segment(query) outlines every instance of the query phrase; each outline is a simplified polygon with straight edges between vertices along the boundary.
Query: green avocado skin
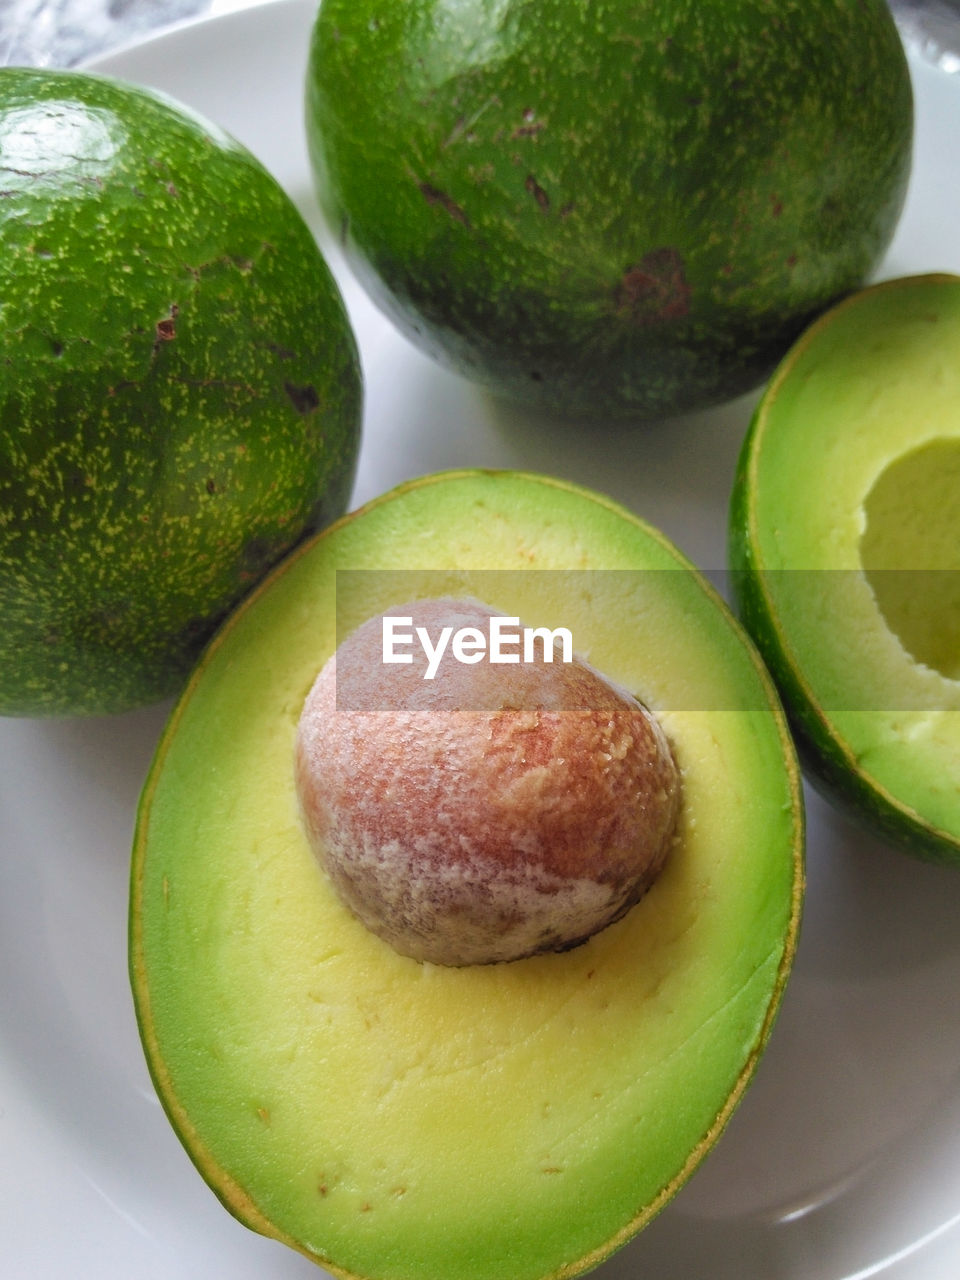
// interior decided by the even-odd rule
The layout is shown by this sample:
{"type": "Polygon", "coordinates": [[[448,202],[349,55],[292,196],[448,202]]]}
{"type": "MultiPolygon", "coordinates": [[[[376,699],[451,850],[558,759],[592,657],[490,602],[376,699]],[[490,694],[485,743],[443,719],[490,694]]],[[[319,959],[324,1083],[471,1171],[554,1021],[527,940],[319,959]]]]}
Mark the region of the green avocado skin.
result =
{"type": "Polygon", "coordinates": [[[909,175],[913,123],[911,86],[903,49],[885,0],[463,0],[453,8],[441,0],[323,0],[312,39],[307,86],[307,134],[321,202],[366,288],[407,335],[437,359],[510,397],[573,416],[655,418],[719,402],[757,385],[812,317],[863,280],[880,258],[897,224],[909,175]]]}
{"type": "Polygon", "coordinates": [[[0,712],[10,715],[112,714],[175,692],[220,618],[299,538],[341,514],[348,501],[355,467],[362,393],[356,346],[337,289],[300,214],[257,159],[221,131],[157,94],[90,74],[13,68],[0,71],[0,712]]]}

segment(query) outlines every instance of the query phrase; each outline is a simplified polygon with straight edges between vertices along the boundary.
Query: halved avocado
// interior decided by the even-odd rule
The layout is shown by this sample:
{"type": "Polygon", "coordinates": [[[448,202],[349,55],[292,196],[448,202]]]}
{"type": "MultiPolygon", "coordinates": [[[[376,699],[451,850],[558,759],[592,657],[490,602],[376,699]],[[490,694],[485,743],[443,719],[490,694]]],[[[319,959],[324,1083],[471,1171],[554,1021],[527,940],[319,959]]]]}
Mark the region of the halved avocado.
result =
{"type": "Polygon", "coordinates": [[[742,453],[732,506],[730,555],[741,613],[780,685],[802,752],[815,782],[886,837],[919,855],[960,864],[960,322],[960,278],[944,274],[892,280],[855,294],[815,324],[782,363],[759,405],[742,453]]]}
{"type": "Polygon", "coordinates": [[[201,1173],[236,1217],[343,1275],[390,1280],[522,1280],[575,1275],[598,1263],[646,1223],[678,1189],[714,1142],[741,1096],[768,1036],[795,950],[802,896],[802,802],[793,750],[772,684],[751,644],[710,587],[661,535],[606,499],[556,480],[510,473],[458,472],[415,480],[346,518],[290,558],[233,618],[206,652],[162,738],[141,802],[132,871],[131,974],[145,1050],[162,1103],[201,1173]],[[337,618],[337,578],[345,570],[368,570],[369,591],[351,596],[368,616],[423,593],[476,595],[534,625],[566,625],[593,666],[640,697],[661,721],[683,774],[679,840],[658,880],[630,914],[574,949],[501,964],[446,968],[400,956],[343,907],[319,868],[303,830],[294,783],[294,744],[302,701],[351,618],[337,618]]]}

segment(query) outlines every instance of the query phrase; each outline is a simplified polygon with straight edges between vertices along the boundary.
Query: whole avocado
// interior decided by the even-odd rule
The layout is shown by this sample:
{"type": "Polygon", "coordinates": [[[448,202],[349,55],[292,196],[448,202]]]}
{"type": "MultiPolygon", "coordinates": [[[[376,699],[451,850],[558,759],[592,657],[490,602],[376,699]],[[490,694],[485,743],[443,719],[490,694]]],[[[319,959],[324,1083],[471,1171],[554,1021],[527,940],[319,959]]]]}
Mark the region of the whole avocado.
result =
{"type": "Polygon", "coordinates": [[[913,119],[911,86],[904,51],[885,0],[463,0],[452,9],[444,0],[323,0],[314,30],[308,71],[307,126],[320,199],[366,288],[408,336],[437,359],[515,399],[577,416],[654,418],[719,402],[757,385],[814,315],[862,281],[881,257],[898,221],[910,169],[913,119]]]}
{"type": "Polygon", "coordinates": [[[275,181],[249,152],[214,126],[166,99],[136,87],[83,73],[9,68],[0,76],[0,714],[110,714],[174,692],[220,618],[299,538],[341,514],[348,500],[355,466],[362,392],[356,347],[336,286],[304,221],[275,181]]]}

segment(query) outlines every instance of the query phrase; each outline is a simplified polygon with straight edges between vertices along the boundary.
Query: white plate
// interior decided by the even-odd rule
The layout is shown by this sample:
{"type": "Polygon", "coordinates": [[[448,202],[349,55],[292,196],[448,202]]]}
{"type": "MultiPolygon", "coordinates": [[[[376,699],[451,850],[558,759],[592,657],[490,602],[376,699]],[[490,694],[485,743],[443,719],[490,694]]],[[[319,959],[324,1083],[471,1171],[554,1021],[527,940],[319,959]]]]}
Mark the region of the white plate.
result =
{"type": "MultiPolygon", "coordinates": [[[[768,1053],[726,1135],[691,1182],[647,1231],[595,1274],[607,1280],[843,1280],[953,1280],[960,1272],[960,875],[911,861],[870,841],[811,796],[808,907],[796,967],[768,1053]]],[[[7,1280],[304,1280],[321,1273],[307,1260],[237,1225],[200,1180],[158,1107],[142,1058],[126,978],[127,858],[137,795],[166,707],[108,721],[0,721],[0,1274],[7,1280]]],[[[586,435],[510,411],[420,357],[376,314],[334,259],[361,343],[368,389],[365,439],[355,499],[359,502],[411,475],[457,465],[511,466],[560,473],[612,494],[664,529],[705,568],[722,567],[727,493],[751,401],[643,433],[621,429],[586,435]]],[[[283,183],[319,232],[301,129],[301,88],[313,3],[281,0],[174,32],[100,61],[96,68],[166,90],[215,119],[251,147],[283,183]]],[[[960,268],[960,79],[917,63],[918,149],[910,202],[883,274],[960,268]]]]}

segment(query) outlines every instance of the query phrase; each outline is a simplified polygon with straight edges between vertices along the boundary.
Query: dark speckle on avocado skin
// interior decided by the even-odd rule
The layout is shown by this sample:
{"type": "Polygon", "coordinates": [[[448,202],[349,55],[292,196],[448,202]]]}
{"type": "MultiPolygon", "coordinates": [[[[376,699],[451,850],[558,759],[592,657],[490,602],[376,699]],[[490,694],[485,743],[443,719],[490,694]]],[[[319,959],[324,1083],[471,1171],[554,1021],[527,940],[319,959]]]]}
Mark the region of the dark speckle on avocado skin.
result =
{"type": "Polygon", "coordinates": [[[0,714],[112,712],[174,693],[214,627],[253,582],[303,536],[341,514],[348,500],[357,452],[361,388],[356,349],[335,287],[299,214],[258,162],[219,130],[141,91],[75,73],[6,68],[0,79],[0,358],[0,714]]]}
{"type": "Polygon", "coordinates": [[[668,247],[651,251],[640,262],[629,267],[624,273],[615,290],[615,305],[618,314],[639,324],[654,324],[684,317],[689,313],[691,304],[691,289],[685,277],[683,258],[677,250],[668,247]]]}
{"type": "Polygon", "coordinates": [[[525,180],[525,188],[534,198],[539,207],[546,213],[550,207],[550,200],[548,195],[544,189],[540,185],[533,174],[528,174],[525,180]]]}
{"type": "Polygon", "coordinates": [[[324,0],[314,31],[308,77],[308,136],[320,199],[366,288],[409,336],[439,360],[511,396],[571,415],[652,418],[722,400],[755,386],[814,315],[862,281],[885,250],[902,207],[910,165],[913,105],[904,54],[886,0],[740,0],[589,3],[461,0],[454,25],[442,0],[324,0]],[[362,63],[369,91],[357,100],[354,69],[362,63]]]}
{"type": "Polygon", "coordinates": [[[465,226],[469,226],[469,220],[462,207],[447,194],[426,181],[422,181],[417,184],[424,199],[428,204],[438,206],[444,210],[451,217],[465,226]]]}
{"type": "Polygon", "coordinates": [[[287,395],[297,412],[304,415],[311,413],[320,406],[320,398],[316,389],[313,385],[298,385],[286,380],[284,387],[287,395]]]}

